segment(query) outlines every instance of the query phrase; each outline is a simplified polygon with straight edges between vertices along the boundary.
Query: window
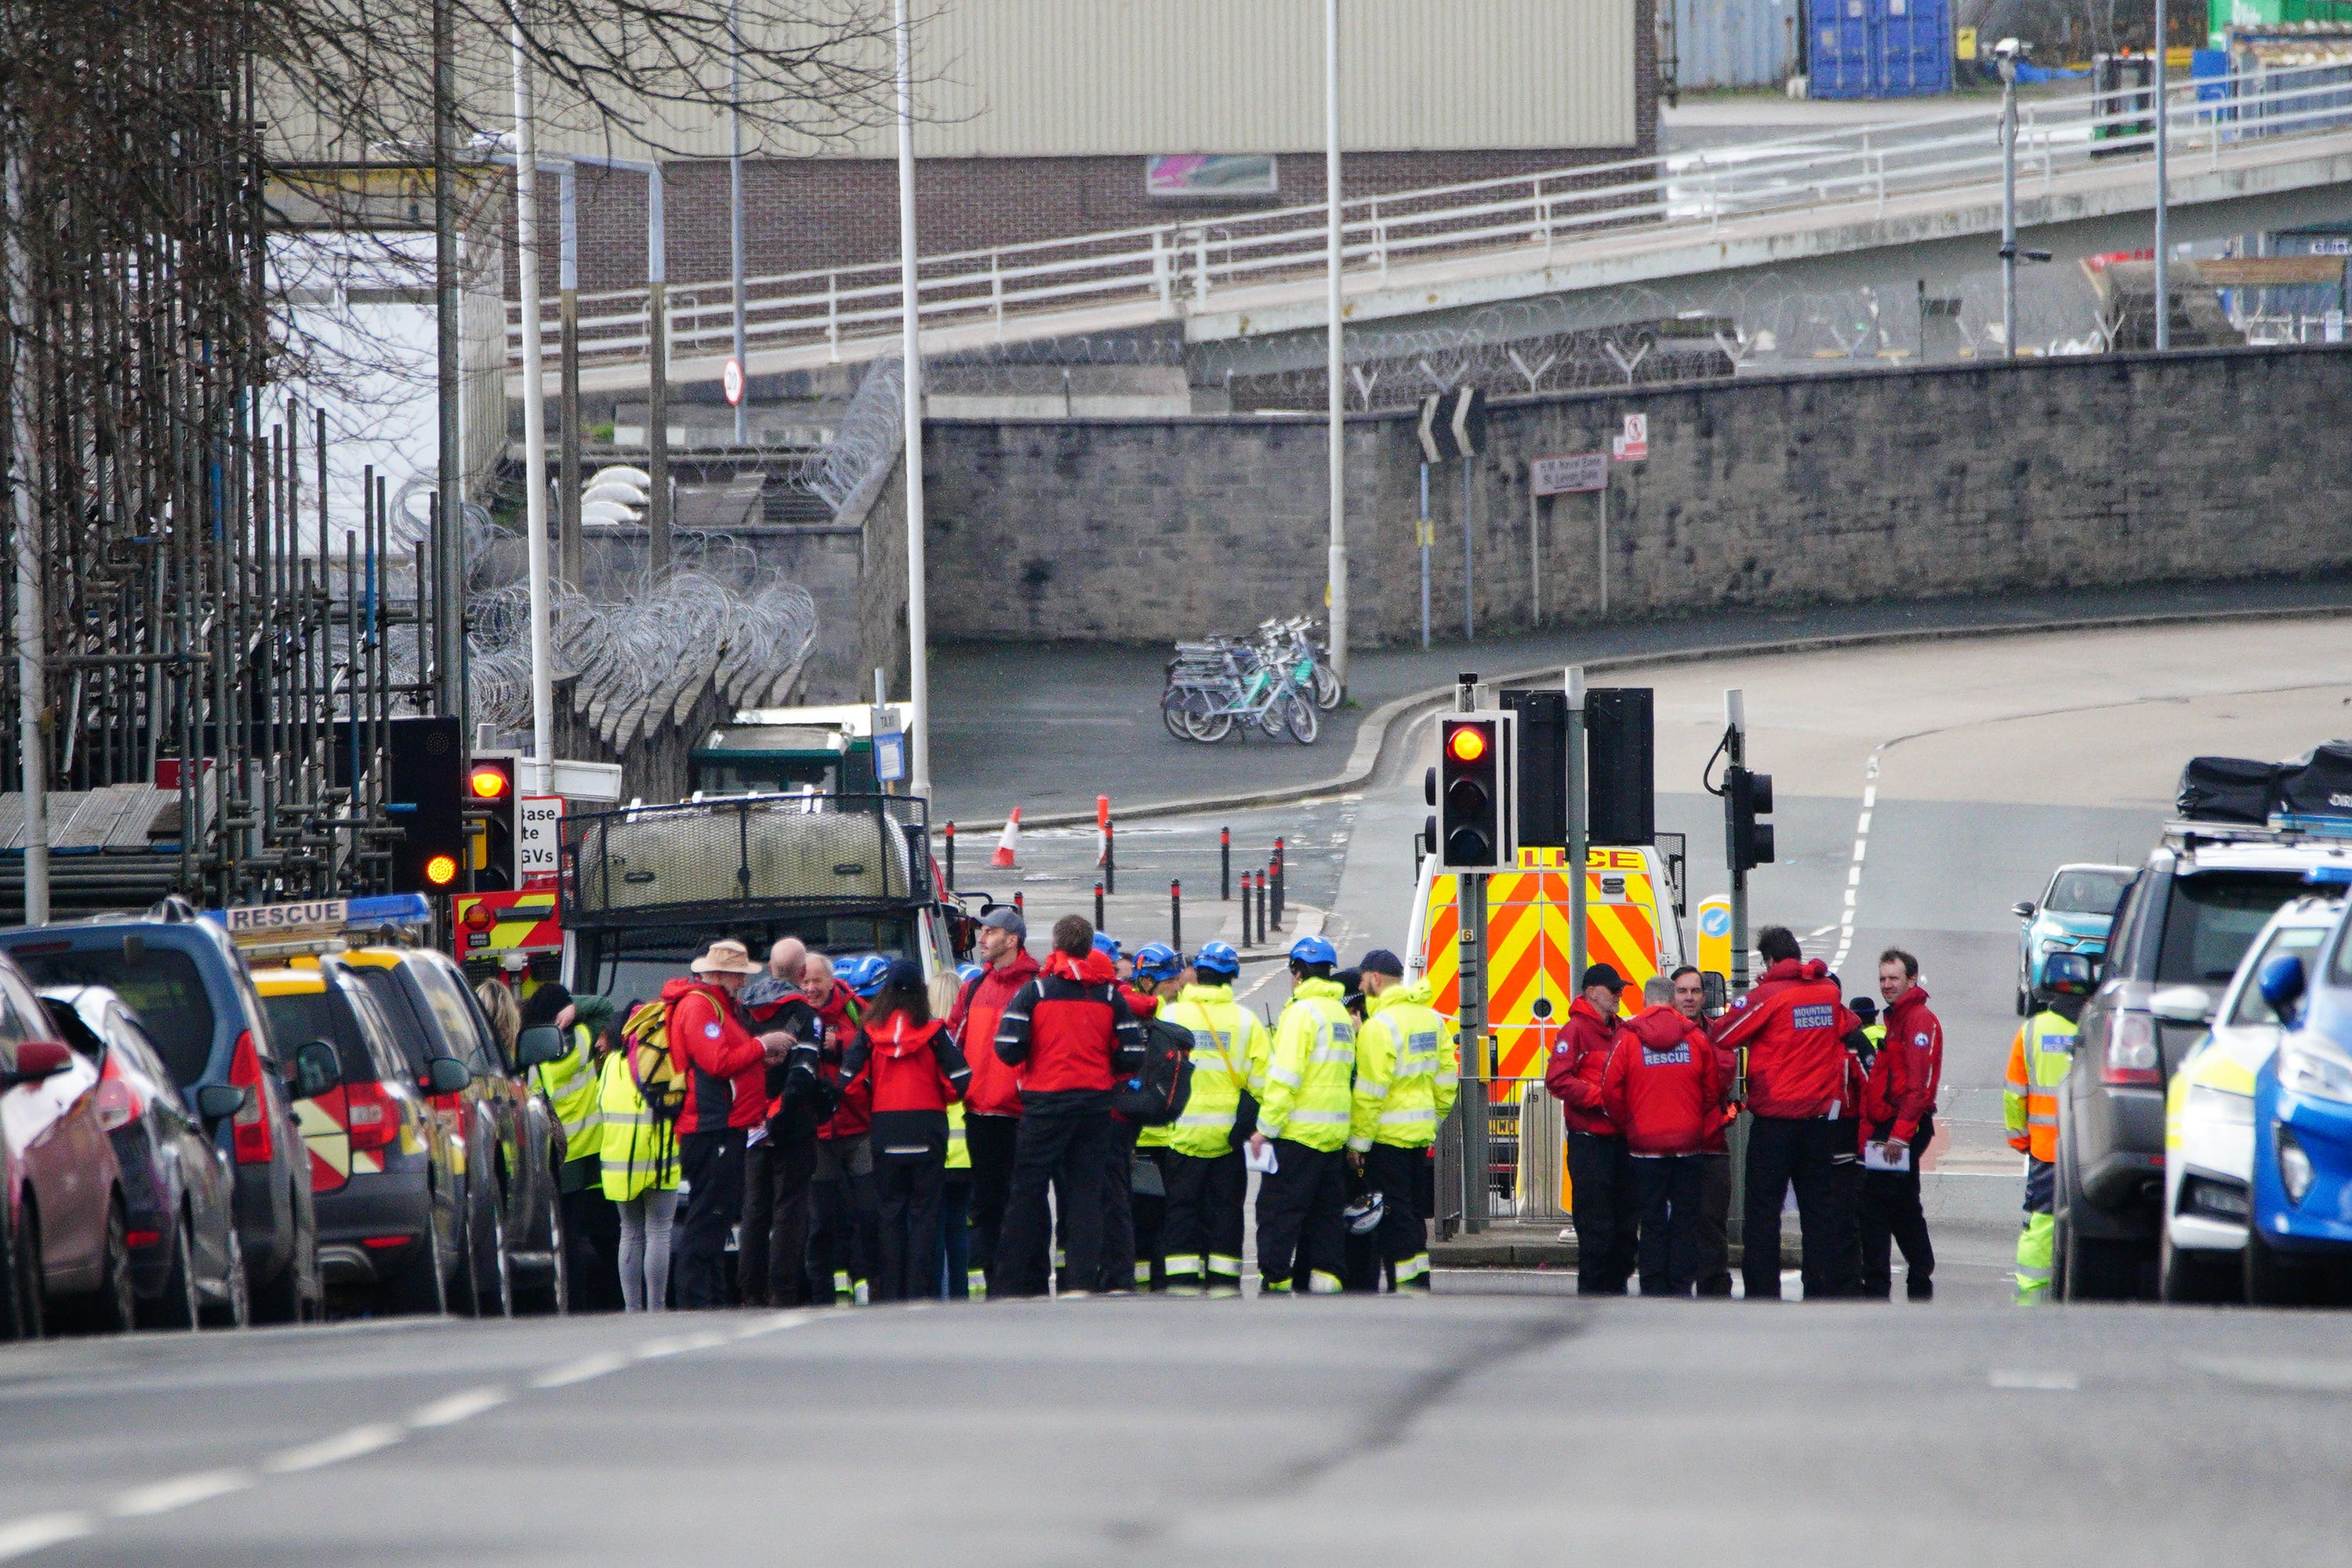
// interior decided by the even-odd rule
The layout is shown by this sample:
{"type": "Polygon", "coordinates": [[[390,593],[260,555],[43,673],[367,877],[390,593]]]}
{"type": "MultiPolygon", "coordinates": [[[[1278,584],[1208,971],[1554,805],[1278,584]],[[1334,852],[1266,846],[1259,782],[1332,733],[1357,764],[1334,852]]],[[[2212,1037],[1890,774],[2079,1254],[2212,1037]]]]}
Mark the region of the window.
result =
{"type": "Polygon", "coordinates": [[[2097,915],[2112,915],[2133,875],[2126,871],[2071,870],[2057,875],[2044,904],[2048,910],[2058,913],[2097,915]]]}
{"type": "Polygon", "coordinates": [[[2313,955],[2327,934],[2326,928],[2306,926],[2284,927],[2275,932],[2257,958],[2248,966],[2249,979],[2242,990],[2228,1022],[2239,1026],[2274,1025],[2280,1021],[2264,998],[2256,981],[2262,964],[2279,953],[2304,956],[2307,971],[2313,955]]]}
{"type": "Polygon", "coordinates": [[[443,1049],[428,1026],[417,1004],[408,995],[394,971],[371,965],[353,964],[349,972],[361,982],[369,995],[377,1003],[395,1041],[409,1061],[409,1068],[421,1081],[432,1058],[443,1049]]]}
{"type": "Polygon", "coordinates": [[[506,1070],[503,1041],[493,1047],[494,1033],[460,981],[439,964],[421,959],[404,963],[403,970],[434,1013],[442,1034],[455,1053],[478,1075],[499,1075],[506,1070]]]}
{"type": "Polygon", "coordinates": [[[2233,976],[2241,959],[2268,920],[2286,901],[2303,889],[2299,877],[2273,874],[2213,872],[2174,878],[2154,979],[2162,984],[2226,984],[2233,976]]]}
{"type": "Polygon", "coordinates": [[[37,987],[57,989],[90,984],[112,989],[135,1015],[158,1048],[173,1079],[184,1087],[205,1078],[213,1051],[215,1020],[211,997],[194,958],[186,952],[150,943],[139,963],[127,963],[119,944],[89,950],[22,955],[18,961],[37,987]]]}

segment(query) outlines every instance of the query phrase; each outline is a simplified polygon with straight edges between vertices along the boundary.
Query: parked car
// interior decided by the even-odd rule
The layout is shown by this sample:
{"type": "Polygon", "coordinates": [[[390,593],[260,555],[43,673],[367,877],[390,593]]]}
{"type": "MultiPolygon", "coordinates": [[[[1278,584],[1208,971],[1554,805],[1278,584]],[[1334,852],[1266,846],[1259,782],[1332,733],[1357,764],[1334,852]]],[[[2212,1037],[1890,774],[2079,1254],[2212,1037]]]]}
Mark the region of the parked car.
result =
{"type": "Polygon", "coordinates": [[[16,965],[0,959],[0,1151],[5,1151],[10,1330],[19,1337],[38,1337],[53,1323],[121,1333],[136,1326],[127,1204],[115,1152],[99,1120],[99,1066],[58,1038],[57,1026],[16,965]]]}
{"type": "Polygon", "coordinates": [[[58,1036],[98,1068],[96,1115],[114,1149],[126,1210],[133,1289],[142,1326],[194,1330],[207,1321],[241,1328],[250,1321],[250,1299],[235,1218],[234,1173],[229,1156],[207,1132],[204,1117],[190,1109],[134,1013],[106,987],[88,985],[48,989],[41,996],[58,1036]]]}
{"type": "Polygon", "coordinates": [[[2346,921],[2340,916],[2320,949],[2307,955],[2283,952],[2265,962],[2258,977],[2263,994],[2286,1025],[2277,1049],[2255,1077],[2252,1199],[2244,1260],[2244,1295],[2251,1305],[2352,1300],[2352,948],[2346,921]]]}
{"type": "Polygon", "coordinates": [[[2100,984],[2082,1016],[2074,1059],[2061,1092],[2054,1178],[2053,1294],[2070,1300],[2154,1296],[2164,1213],[2165,1086],[2200,1037],[2249,946],[2278,907],[2305,891],[2305,877],[2316,866],[2352,863],[2352,846],[2288,829],[2180,824],[2168,828],[2117,908],[2100,984]],[[2195,987],[2205,1000],[2193,1016],[2176,1004],[2160,1018],[2151,1005],[2157,992],[2171,987],[2195,987]]]}
{"type": "Polygon", "coordinates": [[[326,1285],[360,1294],[378,1311],[441,1313],[447,1310],[454,1275],[465,1268],[463,1176],[458,1145],[429,1102],[434,1088],[459,1085],[467,1075],[461,1063],[445,1059],[427,1062],[422,1075],[411,1064],[390,1021],[362,982],[341,965],[331,964],[257,971],[253,978],[274,1032],[280,1040],[324,1043],[337,1056],[336,1085],[299,1107],[318,1225],[320,1264],[326,1285]]]}
{"type": "Polygon", "coordinates": [[[365,984],[384,1011],[420,1082],[436,1059],[455,1058],[469,1071],[464,1086],[437,1093],[433,1103],[446,1118],[461,1152],[468,1269],[455,1300],[460,1310],[494,1316],[519,1310],[560,1312],[568,1303],[558,1197],[559,1122],[530,1080],[529,1063],[509,1058],[455,961],[432,949],[355,948],[325,962],[344,966],[365,984]]]}
{"type": "MultiPolygon", "coordinates": [[[[2283,953],[2310,954],[2318,949],[2341,912],[2336,898],[2309,897],[2293,900],[2274,913],[2249,948],[2213,1016],[2211,1030],[2193,1047],[2168,1086],[2164,1218],[2158,1269],[2160,1297],[2175,1302],[2232,1301],[2241,1299],[2254,1150],[2254,1098],[2257,1075],[2277,1047],[2283,1026],[2256,979],[2265,963],[2283,953]]],[[[2159,1021],[2195,1022],[2207,1003],[2201,988],[2158,990],[2150,999],[2151,1010],[2159,1021]]]]}
{"type": "Polygon", "coordinates": [[[220,927],[172,902],[162,915],[0,931],[0,947],[39,986],[103,985],[116,994],[141,1019],[172,1078],[206,1120],[206,1129],[229,1153],[235,1176],[236,1214],[256,1321],[291,1322],[318,1315],[323,1303],[308,1162],[294,1111],[298,1088],[288,1077],[295,1064],[277,1046],[242,958],[220,927]],[[215,1119],[205,1106],[233,1099],[234,1111],[215,1119]],[[240,1090],[236,1096],[206,1096],[215,1087],[240,1090]]]}
{"type": "Polygon", "coordinates": [[[2093,864],[2069,864],[2057,868],[2039,902],[2019,902],[2011,910],[2021,921],[2016,982],[2016,1011],[2021,1017],[2031,1014],[2031,985],[2036,964],[2044,954],[2071,951],[2090,957],[2095,965],[2103,956],[2116,905],[2136,874],[2131,867],[2093,864]]]}

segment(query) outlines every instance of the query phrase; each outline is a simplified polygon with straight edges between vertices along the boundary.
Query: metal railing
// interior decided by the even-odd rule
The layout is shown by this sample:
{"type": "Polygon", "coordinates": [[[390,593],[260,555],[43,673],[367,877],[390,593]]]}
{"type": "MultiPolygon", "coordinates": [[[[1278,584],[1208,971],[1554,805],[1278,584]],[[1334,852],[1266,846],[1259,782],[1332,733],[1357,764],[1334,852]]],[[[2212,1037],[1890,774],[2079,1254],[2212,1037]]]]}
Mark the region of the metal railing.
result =
{"type": "MultiPolygon", "coordinates": [[[[2001,163],[1997,108],[1913,119],[1732,148],[1675,153],[1370,197],[1343,204],[1343,267],[1352,277],[1381,279],[1404,267],[1532,252],[1545,258],[1579,241],[1637,232],[1660,243],[1719,235],[1727,225],[1822,208],[1824,223],[1885,214],[1895,201],[1998,183],[2001,163]]],[[[1117,305],[1137,319],[1167,320],[1244,305],[1246,290],[1316,278],[1325,264],[1326,210],[1317,205],[926,257],[919,266],[919,311],[925,331],[976,327],[1005,335],[1018,321],[1117,305]]],[[[2176,171],[2186,175],[2199,154],[2217,168],[2226,145],[2352,128],[2352,88],[2338,65],[2261,69],[2176,84],[2165,102],[2176,171]]],[[[751,350],[819,349],[835,361],[896,341],[900,331],[900,279],[896,262],[748,279],[744,310],[751,350]]],[[[2030,199],[2118,155],[2151,150],[2155,137],[2147,91],[2044,100],[2021,106],[2017,154],[2021,189],[2030,199]]],[[[585,366],[642,361],[650,341],[646,289],[580,295],[581,356],[585,366]]],[[[723,353],[731,344],[732,286],[724,281],[668,289],[669,351],[673,357],[723,353]]],[[[509,351],[520,353],[520,320],[510,306],[509,351]]]]}

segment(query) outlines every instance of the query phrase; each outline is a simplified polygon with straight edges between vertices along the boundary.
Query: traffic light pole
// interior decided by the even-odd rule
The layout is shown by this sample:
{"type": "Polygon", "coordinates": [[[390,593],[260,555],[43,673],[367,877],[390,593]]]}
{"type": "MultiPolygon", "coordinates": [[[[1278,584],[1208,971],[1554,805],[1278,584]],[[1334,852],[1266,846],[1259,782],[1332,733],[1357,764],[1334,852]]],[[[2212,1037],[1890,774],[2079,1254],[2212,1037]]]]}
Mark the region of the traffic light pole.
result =
{"type": "Polygon", "coordinates": [[[1586,869],[1589,859],[1589,794],[1586,776],[1586,689],[1583,667],[1572,666],[1566,668],[1566,792],[1567,801],[1571,984],[1580,992],[1588,958],[1588,892],[1586,869]]]}
{"type": "MultiPolygon", "coordinates": [[[[1737,853],[1727,856],[1730,868],[1731,925],[1730,984],[1734,997],[1743,996],[1748,988],[1748,874],[1737,853]]],[[[1727,689],[1725,695],[1727,727],[1726,755],[1728,767],[1745,768],[1744,693],[1741,689],[1727,689]]]]}
{"type": "MultiPolygon", "coordinates": [[[[1459,1088],[1456,1107],[1460,1118],[1463,1223],[1465,1233],[1481,1233],[1488,1226],[1488,1137],[1485,1050],[1486,996],[1486,969],[1487,878],[1483,873],[1456,873],[1458,942],[1459,1088]]],[[[1475,677],[1458,683],[1456,709],[1464,713],[1475,710],[1475,677]]]]}

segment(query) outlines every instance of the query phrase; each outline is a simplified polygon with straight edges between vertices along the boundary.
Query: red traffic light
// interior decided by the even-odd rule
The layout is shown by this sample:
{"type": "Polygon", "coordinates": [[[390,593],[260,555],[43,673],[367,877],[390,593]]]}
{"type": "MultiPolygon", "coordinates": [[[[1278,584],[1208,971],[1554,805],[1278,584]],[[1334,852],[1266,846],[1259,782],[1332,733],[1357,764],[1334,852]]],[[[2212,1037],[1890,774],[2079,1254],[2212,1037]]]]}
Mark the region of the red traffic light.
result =
{"type": "Polygon", "coordinates": [[[1448,748],[1454,760],[1464,763],[1475,763],[1486,755],[1488,748],[1487,737],[1483,726],[1465,725],[1454,730],[1448,741],[1448,748]]]}
{"type": "Polygon", "coordinates": [[[468,787],[474,797],[482,801],[496,802],[504,799],[512,788],[511,775],[505,767],[494,764],[477,764],[468,773],[468,787]]]}

